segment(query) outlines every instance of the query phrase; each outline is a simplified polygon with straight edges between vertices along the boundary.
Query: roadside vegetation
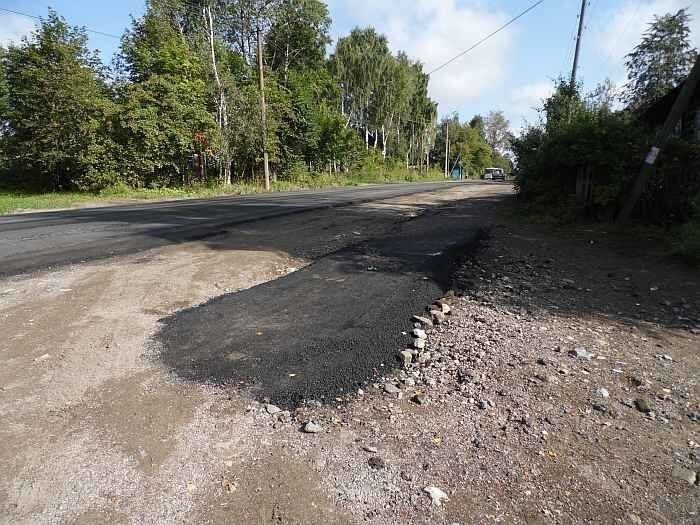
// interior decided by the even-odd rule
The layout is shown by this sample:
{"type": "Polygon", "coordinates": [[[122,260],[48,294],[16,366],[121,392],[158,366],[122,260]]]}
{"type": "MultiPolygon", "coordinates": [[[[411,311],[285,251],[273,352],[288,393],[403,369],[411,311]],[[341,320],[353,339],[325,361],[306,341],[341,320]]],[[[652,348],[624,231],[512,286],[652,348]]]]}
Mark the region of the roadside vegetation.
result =
{"type": "MultiPolygon", "coordinates": [[[[83,205],[119,203],[124,201],[204,198],[261,193],[266,191],[264,185],[254,180],[246,182],[234,182],[228,185],[214,184],[194,184],[183,186],[148,188],[136,188],[121,184],[113,185],[98,191],[70,191],[28,192],[21,189],[0,189],[0,214],[4,214],[32,210],[67,208],[83,205]]],[[[271,183],[270,191],[292,191],[304,189],[317,189],[346,186],[357,186],[363,184],[440,181],[444,179],[443,172],[436,170],[419,172],[401,168],[382,171],[364,172],[358,170],[342,176],[331,175],[324,173],[308,173],[297,176],[291,180],[278,180],[271,183]]]]}
{"type": "Polygon", "coordinates": [[[52,10],[30,37],[0,50],[0,189],[0,212],[24,208],[62,206],[98,198],[156,198],[247,193],[269,188],[281,190],[377,182],[436,179],[443,170],[459,164],[477,178],[487,166],[510,166],[499,143],[488,140],[506,135],[508,123],[497,113],[462,124],[456,114],[438,124],[437,104],[428,96],[428,78],[421,63],[402,52],[391,54],[387,39],[372,28],[358,28],[338,40],[332,54],[328,56],[330,19],[327,7],[321,0],[272,0],[219,1],[200,6],[182,0],[149,0],[144,16],[134,20],[123,36],[120,52],[108,66],[87,46],[86,29],[69,26],[59,14],[52,10]],[[450,132],[451,158],[445,163],[445,135],[450,132]]]}
{"type": "MultiPolygon", "coordinates": [[[[542,103],[540,122],[524,130],[512,143],[516,165],[516,184],[524,212],[545,221],[570,222],[583,219],[610,222],[616,219],[667,112],[663,112],[660,124],[652,118],[654,105],[686,78],[698,55],[690,44],[689,17],[684,9],[675,13],[655,18],[639,45],[626,58],[629,82],[618,91],[608,80],[591,93],[583,93],[580,86],[561,79],[556,81],[553,94],[542,103]]],[[[669,234],[669,249],[694,264],[700,262],[700,218],[697,211],[700,198],[700,145],[697,140],[699,130],[675,136],[658,158],[656,171],[635,206],[633,218],[639,223],[665,227],[669,234]]]]}

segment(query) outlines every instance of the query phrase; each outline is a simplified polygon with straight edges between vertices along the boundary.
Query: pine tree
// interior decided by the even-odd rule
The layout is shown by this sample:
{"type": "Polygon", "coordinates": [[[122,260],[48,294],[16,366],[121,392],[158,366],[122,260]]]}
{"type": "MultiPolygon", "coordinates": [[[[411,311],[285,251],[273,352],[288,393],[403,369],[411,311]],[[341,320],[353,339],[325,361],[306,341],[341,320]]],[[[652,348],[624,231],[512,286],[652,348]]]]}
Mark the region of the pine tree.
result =
{"type": "Polygon", "coordinates": [[[685,9],[680,9],[677,13],[656,17],[644,34],[642,40],[626,58],[629,81],[626,85],[623,99],[632,110],[640,110],[664,95],[684,80],[693,64],[697,53],[690,43],[689,15],[685,9]]]}

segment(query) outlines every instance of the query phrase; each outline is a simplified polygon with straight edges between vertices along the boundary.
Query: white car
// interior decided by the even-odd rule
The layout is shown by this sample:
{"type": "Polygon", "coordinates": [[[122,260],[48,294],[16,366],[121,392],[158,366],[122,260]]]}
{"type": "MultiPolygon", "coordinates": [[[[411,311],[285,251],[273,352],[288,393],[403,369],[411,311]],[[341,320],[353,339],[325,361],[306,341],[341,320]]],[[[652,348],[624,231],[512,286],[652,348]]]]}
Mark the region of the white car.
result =
{"type": "Polygon", "coordinates": [[[482,179],[487,180],[505,180],[505,174],[502,168],[486,168],[483,175],[482,174],[482,179]]]}

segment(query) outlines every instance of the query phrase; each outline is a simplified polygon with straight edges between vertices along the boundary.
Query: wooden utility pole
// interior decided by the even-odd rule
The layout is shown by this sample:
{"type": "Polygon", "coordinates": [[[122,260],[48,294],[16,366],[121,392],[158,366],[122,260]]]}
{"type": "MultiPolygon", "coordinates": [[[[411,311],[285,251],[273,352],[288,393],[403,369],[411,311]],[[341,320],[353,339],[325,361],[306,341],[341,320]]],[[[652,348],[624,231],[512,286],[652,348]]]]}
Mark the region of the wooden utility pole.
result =
{"type": "Polygon", "coordinates": [[[261,107],[262,139],[263,157],[265,180],[265,189],[269,191],[270,189],[270,178],[269,161],[267,147],[267,133],[266,110],[265,94],[264,89],[263,52],[261,30],[259,26],[257,29],[258,67],[261,107]]]}
{"type": "Polygon", "coordinates": [[[572,69],[570,84],[572,91],[575,87],[579,58],[580,48],[584,25],[585,12],[587,0],[582,0],[582,2],[579,20],[578,31],[576,42],[573,66],[572,69]]]}
{"type": "Polygon", "coordinates": [[[445,171],[444,176],[446,180],[448,178],[449,156],[449,121],[447,121],[446,124],[446,139],[445,160],[445,171]]]}
{"type": "Polygon", "coordinates": [[[636,204],[644,191],[648,178],[655,172],[658,155],[667,144],[678,122],[686,110],[700,82],[700,57],[699,55],[689,75],[686,79],[667,117],[663,127],[657,135],[647,155],[639,173],[618,217],[619,223],[628,221],[636,204]]]}

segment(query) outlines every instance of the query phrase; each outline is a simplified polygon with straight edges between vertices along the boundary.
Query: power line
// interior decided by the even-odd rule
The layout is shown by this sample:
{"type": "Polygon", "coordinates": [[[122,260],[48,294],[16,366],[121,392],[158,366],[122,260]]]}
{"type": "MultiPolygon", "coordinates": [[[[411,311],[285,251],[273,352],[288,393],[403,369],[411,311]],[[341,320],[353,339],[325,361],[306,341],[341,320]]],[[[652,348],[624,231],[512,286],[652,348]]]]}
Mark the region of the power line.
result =
{"type": "Polygon", "coordinates": [[[430,75],[445,67],[474,49],[507,27],[544,2],[546,0],[539,0],[497,29],[477,42],[467,49],[456,55],[444,63],[440,65],[427,74],[430,75]]]}
{"type": "MultiPolygon", "coordinates": [[[[38,20],[42,20],[42,18],[38,16],[29,14],[0,7],[0,11],[2,11],[22,16],[29,18],[38,20]]],[[[108,37],[113,38],[120,40],[121,37],[113,34],[107,33],[100,31],[90,29],[85,26],[85,31],[95,34],[108,37]]]]}

